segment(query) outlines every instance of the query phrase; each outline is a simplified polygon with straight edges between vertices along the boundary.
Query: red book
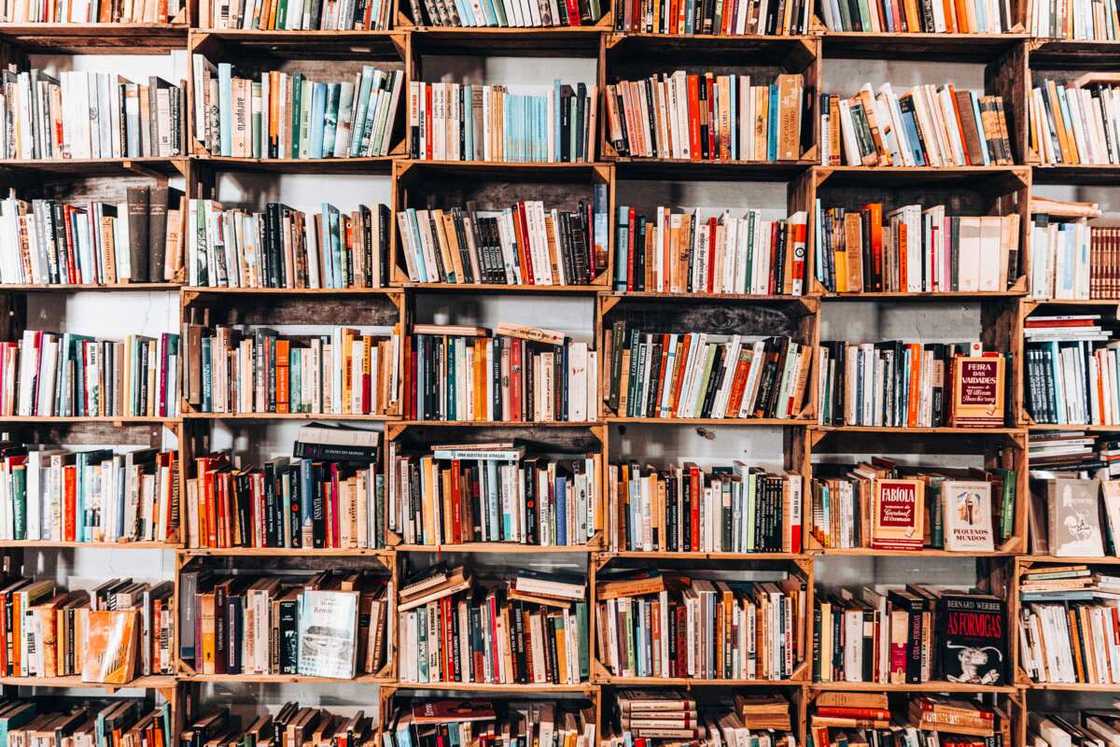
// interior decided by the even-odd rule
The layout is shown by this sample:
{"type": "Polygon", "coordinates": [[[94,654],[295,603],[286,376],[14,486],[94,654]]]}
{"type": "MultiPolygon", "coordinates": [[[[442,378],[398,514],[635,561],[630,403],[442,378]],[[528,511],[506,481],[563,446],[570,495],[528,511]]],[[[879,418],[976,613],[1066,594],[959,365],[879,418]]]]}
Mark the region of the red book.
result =
{"type": "Polygon", "coordinates": [[[434,109],[432,101],[433,93],[433,84],[423,84],[425,100],[425,107],[426,117],[424,117],[425,127],[426,151],[425,156],[427,160],[431,160],[433,156],[433,140],[434,140],[432,128],[433,114],[434,109]]]}
{"type": "Polygon", "coordinates": [[[200,474],[203,478],[202,489],[203,500],[206,508],[206,534],[208,547],[218,547],[217,522],[213,480],[214,476],[213,471],[209,469],[208,460],[204,460],[204,465],[200,474]]]}
{"type": "Polygon", "coordinates": [[[461,465],[459,459],[453,459],[450,467],[451,479],[452,505],[452,522],[451,543],[462,543],[464,540],[461,533],[462,528],[461,523],[460,509],[461,503],[461,476],[460,471],[461,465]]]}
{"type": "MultiPolygon", "coordinates": [[[[676,607],[675,612],[675,621],[676,651],[683,652],[688,650],[688,644],[687,633],[688,629],[687,616],[687,608],[682,604],[676,607]]],[[[673,676],[680,677],[688,677],[687,656],[677,656],[675,661],[673,662],[674,668],[673,676]]]]}
{"type": "Polygon", "coordinates": [[[873,286],[872,290],[883,290],[883,262],[882,203],[870,203],[863,206],[863,210],[865,214],[867,231],[865,234],[869,243],[872,273],[871,273],[873,286]]]}
{"type": "Polygon", "coordinates": [[[704,291],[708,293],[714,292],[714,288],[716,251],[716,237],[718,225],[718,220],[714,217],[710,217],[708,221],[709,232],[708,233],[708,265],[706,273],[707,277],[704,291]]]}
{"type": "Polygon", "coordinates": [[[653,410],[653,416],[658,417],[660,406],[666,387],[671,386],[671,381],[666,379],[668,362],[670,334],[666,333],[661,334],[662,341],[661,358],[658,364],[658,369],[656,378],[654,383],[653,410]]]}
{"type": "MultiPolygon", "coordinates": [[[[801,223],[789,223],[789,243],[792,250],[792,285],[791,292],[795,295],[801,295],[804,289],[807,246],[807,224],[801,223]]],[[[901,224],[904,231],[906,224],[901,224]]]]}
{"type": "Polygon", "coordinates": [[[506,338],[505,344],[510,345],[510,371],[509,384],[510,420],[514,422],[519,422],[523,421],[521,395],[523,383],[522,368],[522,340],[515,338],[506,338]]]}
{"type": "Polygon", "coordinates": [[[688,74],[687,79],[688,107],[690,159],[696,161],[701,160],[700,125],[700,119],[699,76],[695,74],[688,74]]]}
{"type": "Polygon", "coordinates": [[[528,232],[526,228],[526,220],[524,202],[519,200],[516,210],[512,212],[517,244],[517,252],[521,270],[522,284],[531,285],[535,284],[528,238],[528,232]]]}
{"type": "Polygon", "coordinates": [[[692,498],[690,510],[691,516],[689,546],[689,551],[699,551],[701,547],[700,540],[700,515],[699,510],[702,493],[700,482],[699,468],[695,465],[691,465],[689,474],[690,486],[690,494],[692,498]]]}
{"type": "Polygon", "coordinates": [[[691,345],[692,337],[686,333],[680,343],[676,359],[676,367],[673,384],[673,391],[670,400],[670,410],[669,415],[673,416],[677,411],[684,378],[684,370],[691,345]]]}
{"type": "Polygon", "coordinates": [[[566,0],[566,5],[569,24],[571,26],[577,26],[581,25],[580,13],[579,9],[578,0],[566,0]]]}
{"type": "Polygon", "coordinates": [[[340,511],[338,503],[339,489],[339,468],[337,462],[332,462],[330,469],[331,480],[330,481],[330,500],[328,504],[330,512],[330,521],[328,525],[330,537],[330,541],[327,547],[339,547],[340,527],[340,511]]]}

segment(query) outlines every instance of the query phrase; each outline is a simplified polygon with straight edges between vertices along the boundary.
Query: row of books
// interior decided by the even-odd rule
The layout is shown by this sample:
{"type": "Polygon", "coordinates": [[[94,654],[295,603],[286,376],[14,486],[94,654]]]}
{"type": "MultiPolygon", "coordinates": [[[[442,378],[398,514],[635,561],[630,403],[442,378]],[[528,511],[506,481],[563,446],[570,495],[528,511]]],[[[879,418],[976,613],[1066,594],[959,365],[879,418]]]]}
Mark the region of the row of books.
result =
{"type": "Polygon", "coordinates": [[[1102,747],[1120,736],[1120,712],[1112,710],[1081,709],[1076,716],[1034,712],[1028,714],[1027,739],[1037,744],[1041,738],[1046,740],[1047,744],[1062,744],[1065,739],[1071,745],[1074,741],[1095,747],[1102,747]]]}
{"type": "Polygon", "coordinates": [[[409,82],[408,123],[407,135],[410,158],[422,160],[509,162],[590,162],[595,160],[596,148],[597,86],[583,83],[567,84],[557,80],[551,85],[520,85],[516,86],[413,81],[409,82]]]}
{"type": "Polygon", "coordinates": [[[434,445],[427,456],[394,455],[389,463],[392,501],[389,526],[407,544],[439,545],[478,542],[503,542],[549,546],[585,545],[595,534],[602,455],[591,454],[577,458],[554,458],[526,454],[526,447],[515,442],[495,442],[474,446],[468,444],[434,445]]]}
{"type": "Polygon", "coordinates": [[[414,683],[465,682],[484,684],[577,684],[588,680],[590,670],[588,616],[584,580],[522,572],[507,580],[477,580],[461,566],[454,568],[437,566],[402,584],[399,605],[399,680],[414,683]]]}
{"type": "Polygon", "coordinates": [[[804,659],[807,651],[803,628],[807,607],[807,587],[804,577],[783,573],[769,581],[729,582],[646,571],[601,576],[596,585],[597,605],[596,627],[599,661],[616,677],[783,680],[789,678],[804,659]]]}
{"type": "Polygon", "coordinates": [[[814,680],[821,682],[849,682],[914,684],[938,681],[976,685],[1004,685],[1008,680],[1008,625],[1005,602],[996,595],[937,588],[922,584],[911,584],[903,588],[878,591],[868,586],[817,593],[813,615],[814,680]]]}
{"type": "Polygon", "coordinates": [[[176,452],[153,449],[98,449],[75,451],[59,448],[36,448],[17,443],[3,443],[0,451],[0,539],[58,542],[172,542],[177,539],[179,520],[178,462],[176,452]]]}
{"type": "Polygon", "coordinates": [[[1052,220],[1049,216],[1035,214],[1031,229],[1031,296],[1038,299],[1082,300],[1115,298],[1120,296],[1120,228],[1090,225],[1084,220],[1052,220]]]}
{"type": "Polygon", "coordinates": [[[615,2],[614,23],[615,31],[633,33],[726,35],[801,35],[810,33],[814,10],[812,2],[772,2],[768,0],[739,0],[729,3],[710,3],[697,0],[679,0],[669,3],[652,0],[619,0],[615,2]]]}
{"type": "Polygon", "coordinates": [[[176,269],[181,263],[182,216],[180,210],[181,193],[165,186],[127,188],[124,200],[114,203],[98,201],[79,202],[39,199],[27,201],[11,197],[0,200],[0,284],[73,285],[97,285],[137,282],[162,282],[174,278],[176,269]]]}
{"type": "Polygon", "coordinates": [[[375,288],[387,286],[390,279],[387,264],[389,250],[390,210],[386,205],[360,206],[355,210],[345,214],[329,203],[323,203],[321,211],[310,215],[280,203],[268,203],[262,212],[226,207],[215,201],[191,198],[187,207],[186,236],[186,263],[188,284],[197,287],[275,288],[375,288]]]}
{"type": "Polygon", "coordinates": [[[207,570],[183,572],[180,577],[181,597],[178,636],[181,659],[201,674],[287,674],[342,679],[377,673],[386,663],[394,583],[386,577],[364,572],[325,571],[302,577],[248,574],[218,576],[207,570]]]}
{"type": "Polygon", "coordinates": [[[174,23],[185,9],[180,0],[106,0],[94,1],[54,0],[44,3],[21,2],[17,0],[6,0],[0,6],[0,22],[20,24],[26,23],[85,24],[159,24],[174,23]]]}
{"type": "Polygon", "coordinates": [[[1003,34],[1016,23],[1008,0],[955,0],[951,3],[933,0],[881,0],[877,2],[852,4],[839,0],[824,0],[820,5],[826,27],[831,31],[842,32],[907,33],[966,33],[1003,34]]]}
{"type": "Polygon", "coordinates": [[[1032,469],[1031,498],[1032,503],[1029,530],[1032,553],[1065,557],[1117,557],[1120,552],[1120,481],[1109,479],[1106,473],[1098,473],[1101,477],[1083,478],[1051,473],[1044,468],[1032,469]]]}
{"type": "Polygon", "coordinates": [[[1014,163],[1003,102],[1001,96],[988,96],[969,90],[958,90],[951,84],[938,87],[931,84],[919,85],[898,96],[889,83],[883,83],[877,95],[867,83],[852,97],[821,94],[821,164],[826,165],[871,166],[929,166],[1008,165],[1014,163]]]}
{"type": "Polygon", "coordinates": [[[1020,665],[1033,682],[1048,683],[1120,684],[1120,623],[1115,616],[1115,600],[1120,598],[1120,577],[1095,571],[1083,564],[1065,566],[1033,566],[1022,573],[1020,585],[1020,665]]]}
{"type": "Polygon", "coordinates": [[[822,466],[812,484],[811,524],[810,533],[825,548],[863,548],[919,551],[928,548],[959,552],[991,552],[1014,534],[1017,494],[1017,475],[1015,470],[998,470],[977,474],[947,474],[948,470],[921,468],[902,470],[888,460],[874,457],[871,461],[837,469],[837,476],[824,476],[822,466]]]}
{"type": "Polygon", "coordinates": [[[1025,407],[1034,421],[1041,424],[1120,424],[1120,399],[1117,395],[1118,376],[1116,355],[1120,353],[1120,342],[1114,341],[1115,324],[1097,314],[1032,316],[1024,322],[1026,372],[1025,407]]]}
{"type": "Polygon", "coordinates": [[[768,472],[761,468],[736,461],[732,465],[704,466],[689,462],[661,467],[641,466],[636,462],[609,465],[607,475],[606,542],[610,551],[751,553],[756,552],[800,553],[802,548],[802,475],[768,472]]]}
{"type": "Polygon", "coordinates": [[[189,322],[183,326],[186,343],[183,379],[185,400],[194,411],[235,414],[266,413],[347,414],[383,415],[395,412],[399,398],[398,356],[399,336],[366,334],[354,328],[335,327],[326,335],[282,336],[269,329],[220,326],[212,328],[189,322]]]}
{"type": "Polygon", "coordinates": [[[482,747],[500,742],[513,747],[525,747],[557,745],[568,747],[598,747],[596,736],[596,715],[594,707],[588,701],[511,701],[469,700],[419,700],[397,707],[389,716],[383,736],[383,747],[438,747],[445,744],[466,747],[482,747]]]}
{"type": "Polygon", "coordinates": [[[268,745],[278,747],[282,745],[313,745],[317,747],[376,747],[377,714],[367,715],[364,709],[347,708],[345,714],[318,707],[301,706],[296,702],[285,702],[275,714],[267,713],[243,719],[225,707],[206,713],[200,717],[186,722],[179,736],[179,747],[214,744],[268,745]]]}
{"type": "Polygon", "coordinates": [[[797,737],[791,730],[790,703],[781,695],[759,694],[738,691],[731,697],[720,697],[711,702],[697,702],[695,691],[659,690],[619,690],[615,698],[607,722],[607,731],[601,743],[603,747],[620,747],[637,744],[659,747],[687,744],[697,747],[721,747],[725,745],[748,745],[752,747],[797,747],[797,737]]]}
{"type": "Polygon", "coordinates": [[[148,747],[173,747],[176,743],[171,704],[166,702],[154,706],[150,701],[128,698],[119,698],[51,703],[26,698],[6,700],[0,704],[0,736],[10,745],[41,745],[45,747],[121,747],[143,743],[148,747]]]}
{"type": "Polygon", "coordinates": [[[153,75],[143,83],[134,83],[116,74],[80,71],[61,71],[53,75],[39,68],[17,73],[13,68],[0,73],[0,88],[3,94],[2,111],[4,124],[0,141],[0,159],[101,159],[176,156],[185,153],[186,84],[175,85],[153,75]]]}
{"type": "Polygon", "coordinates": [[[198,23],[201,29],[289,30],[384,30],[391,27],[392,4],[386,0],[305,0],[301,2],[277,2],[272,0],[205,0],[200,4],[198,23]]]}
{"type": "Polygon", "coordinates": [[[525,325],[501,323],[492,331],[481,327],[416,324],[405,353],[408,371],[409,395],[406,401],[406,418],[436,421],[579,422],[595,419],[598,411],[598,353],[585,342],[575,341],[559,332],[525,325]]]}
{"type": "Polygon", "coordinates": [[[92,589],[67,591],[51,580],[16,577],[6,579],[0,591],[0,607],[4,614],[2,639],[7,641],[0,649],[0,670],[14,677],[52,677],[77,676],[84,682],[124,685],[137,677],[176,671],[170,647],[173,634],[174,584],[170,581],[148,583],[126,578],[110,578],[92,589]]]}
{"type": "Polygon", "coordinates": [[[1074,164],[1115,164],[1120,162],[1120,87],[1102,82],[1094,82],[1094,76],[1089,75],[1084,83],[1078,80],[1065,83],[1049,79],[1043,81],[1032,89],[1029,100],[1029,145],[1043,165],[1074,164]]]}
{"type": "Polygon", "coordinates": [[[592,25],[601,17],[603,10],[599,0],[481,0],[474,2],[449,2],[437,0],[412,0],[411,5],[416,16],[414,20],[420,25],[436,27],[502,27],[523,28],[592,25]]]}
{"type": "Polygon", "coordinates": [[[311,159],[386,156],[390,151],[404,78],[402,70],[382,70],[366,64],[351,80],[314,81],[302,72],[290,73],[273,70],[260,72],[259,80],[234,75],[231,63],[213,64],[202,55],[193,54],[194,136],[211,155],[265,159],[311,159]]]}
{"type": "Polygon", "coordinates": [[[820,420],[822,424],[882,427],[1001,427],[1005,423],[1006,359],[1001,353],[984,352],[980,343],[922,343],[895,340],[875,343],[822,342],[818,354],[820,420]]]}
{"type": "Polygon", "coordinates": [[[811,348],[786,337],[753,338],[740,335],[723,336],[704,333],[667,333],[629,328],[621,321],[614,324],[607,340],[606,356],[610,363],[607,397],[608,408],[618,416],[656,418],[797,418],[800,414],[809,375],[811,348]]]}
{"type": "MultiPolygon", "coordinates": [[[[1045,431],[1034,430],[1029,434],[1028,451],[1032,474],[1052,478],[1057,476],[1087,479],[1098,475],[1105,479],[1120,477],[1120,443],[1108,435],[1095,435],[1082,430],[1045,431]]],[[[1032,517],[1040,512],[1031,510],[1032,517]]]]}
{"type": "Polygon", "coordinates": [[[406,269],[411,282],[474,283],[509,285],[589,285],[606,266],[606,237],[594,233],[605,221],[606,185],[596,185],[594,205],[581,200],[575,210],[548,208],[539,200],[519,201],[511,207],[498,210],[479,210],[474,207],[430,210],[407,208],[396,214],[406,269]]]}
{"type": "Polygon", "coordinates": [[[870,203],[857,210],[838,208],[818,209],[819,230],[816,263],[818,280],[831,292],[911,292],[1004,291],[1017,280],[1019,272],[1019,215],[993,216],[950,216],[943,205],[924,208],[916,203],[888,210],[882,203],[870,203]]]}
{"type": "Polygon", "coordinates": [[[1014,743],[1011,734],[1011,720],[1007,712],[999,706],[988,706],[971,699],[937,696],[911,696],[903,710],[892,713],[887,694],[870,692],[844,693],[824,692],[817,699],[807,728],[815,746],[830,747],[846,744],[909,745],[916,747],[1009,747],[1014,743]]]}
{"type": "Polygon", "coordinates": [[[737,217],[730,209],[718,213],[707,209],[681,210],[660,206],[649,217],[624,204],[617,209],[614,290],[719,294],[800,295],[804,293],[806,244],[808,230],[806,213],[800,210],[787,218],[766,219],[762,210],[752,209],[737,217]]]}
{"type": "Polygon", "coordinates": [[[0,342],[0,410],[4,415],[80,417],[94,416],[153,417],[174,417],[178,416],[179,335],[163,334],[158,338],[130,335],[122,341],[105,340],[68,333],[58,334],[26,329],[19,342],[0,342]]]}
{"type": "Polygon", "coordinates": [[[1097,6],[1085,0],[1048,0],[1044,2],[1031,3],[1028,10],[1027,28],[1032,35],[1040,37],[1103,41],[1114,41],[1120,38],[1120,19],[1116,8],[1110,5],[1097,6]]]}
{"type": "Polygon", "coordinates": [[[686,72],[680,70],[635,81],[621,81],[606,86],[605,109],[608,141],[618,155],[636,158],[725,161],[784,161],[801,159],[803,102],[806,95],[804,77],[799,74],[780,74],[771,83],[753,85],[749,75],[686,72]]]}

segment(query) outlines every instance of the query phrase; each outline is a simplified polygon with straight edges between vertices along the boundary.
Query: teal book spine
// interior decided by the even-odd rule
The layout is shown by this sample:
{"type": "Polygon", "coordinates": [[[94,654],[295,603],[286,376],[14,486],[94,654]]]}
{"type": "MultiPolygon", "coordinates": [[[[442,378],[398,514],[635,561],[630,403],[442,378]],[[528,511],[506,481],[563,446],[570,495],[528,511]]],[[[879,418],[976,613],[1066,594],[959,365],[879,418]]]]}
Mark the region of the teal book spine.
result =
{"type": "Polygon", "coordinates": [[[325,114],[324,132],[322,146],[319,157],[324,158],[333,156],[337,126],[341,88],[340,83],[330,83],[328,89],[327,104],[325,114]]]}
{"type": "MultiPolygon", "coordinates": [[[[412,234],[416,239],[416,246],[419,247],[419,242],[420,230],[416,210],[409,207],[406,211],[406,215],[410,225],[412,234]]],[[[423,260],[423,252],[418,250],[416,266],[420,282],[430,282],[426,264],[423,260]]]]}
{"type": "MultiPolygon", "coordinates": [[[[972,107],[974,119],[978,123],[982,123],[982,120],[979,105],[979,98],[974,91],[969,91],[969,97],[972,107]]],[[[991,155],[988,146],[987,138],[982,137],[978,137],[979,142],[984,161],[983,166],[991,165],[991,155]]]]}
{"type": "Polygon", "coordinates": [[[340,214],[337,208],[328,204],[324,204],[323,209],[328,218],[331,247],[332,266],[331,281],[332,287],[338,288],[342,287],[342,254],[341,235],[340,214]]]}
{"type": "Polygon", "coordinates": [[[321,158],[324,136],[324,124],[327,100],[327,85],[323,83],[314,83],[311,112],[311,136],[309,158],[321,158]]]}
{"type": "Polygon", "coordinates": [[[772,83],[769,88],[770,100],[768,112],[767,159],[772,161],[777,159],[778,145],[778,127],[780,118],[779,105],[779,96],[777,83],[772,83]]]}
{"type": "Polygon", "coordinates": [[[223,156],[232,156],[232,66],[228,63],[219,63],[218,67],[219,83],[219,117],[221,144],[219,153],[223,156]]]}
{"type": "Polygon", "coordinates": [[[369,103],[372,79],[372,67],[364,66],[361,74],[357,100],[353,112],[353,118],[354,122],[349,149],[350,157],[358,156],[365,122],[366,112],[369,103]]]}
{"type": "Polygon", "coordinates": [[[562,100],[561,95],[561,89],[562,85],[560,79],[555,79],[553,85],[552,99],[553,107],[553,120],[551,123],[554,133],[553,138],[553,152],[551,155],[551,160],[557,162],[561,161],[561,154],[562,150],[560,141],[561,135],[561,105],[562,100]]]}
{"type": "Polygon", "coordinates": [[[614,290],[623,291],[627,289],[628,264],[628,252],[629,228],[628,224],[629,214],[629,206],[619,206],[617,210],[617,220],[615,256],[614,290]]]}

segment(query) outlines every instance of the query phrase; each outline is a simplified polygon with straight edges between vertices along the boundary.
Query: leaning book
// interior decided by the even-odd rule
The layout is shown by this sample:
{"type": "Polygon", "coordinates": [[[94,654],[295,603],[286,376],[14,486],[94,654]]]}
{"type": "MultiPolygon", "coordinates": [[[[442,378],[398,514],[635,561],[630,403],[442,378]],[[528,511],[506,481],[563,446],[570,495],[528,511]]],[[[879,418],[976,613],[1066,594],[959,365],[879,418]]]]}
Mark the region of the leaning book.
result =
{"type": "Polygon", "coordinates": [[[340,591],[304,591],[300,603],[298,650],[298,671],[303,675],[329,678],[354,679],[356,672],[356,652],[359,593],[340,591]]]}

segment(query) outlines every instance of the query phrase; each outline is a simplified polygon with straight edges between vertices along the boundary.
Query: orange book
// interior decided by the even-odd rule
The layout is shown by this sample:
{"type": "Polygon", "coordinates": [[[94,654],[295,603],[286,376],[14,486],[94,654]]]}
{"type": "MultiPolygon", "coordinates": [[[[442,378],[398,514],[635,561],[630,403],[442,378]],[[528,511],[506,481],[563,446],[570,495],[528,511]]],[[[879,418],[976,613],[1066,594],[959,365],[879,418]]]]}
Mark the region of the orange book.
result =
{"type": "Polygon", "coordinates": [[[687,78],[689,137],[690,159],[696,161],[701,159],[700,126],[700,110],[699,89],[700,83],[699,76],[695,74],[689,74],[687,78]]]}
{"type": "Polygon", "coordinates": [[[63,467],[64,514],[63,521],[65,526],[64,539],[71,542],[76,540],[76,468],[73,464],[63,467]]]}
{"type": "Polygon", "coordinates": [[[907,426],[916,428],[918,419],[918,407],[921,389],[922,355],[922,346],[917,343],[912,343],[907,346],[910,351],[910,377],[907,419],[907,426]]]}
{"type": "Polygon", "coordinates": [[[745,346],[740,349],[739,361],[737,361],[730,394],[725,412],[725,417],[732,418],[737,416],[745,391],[745,387],[751,365],[749,356],[752,352],[751,348],[745,346]]]}
{"type": "Polygon", "coordinates": [[[870,278],[872,286],[869,290],[879,291],[883,290],[882,203],[869,203],[863,206],[863,211],[867,214],[868,232],[867,240],[869,245],[871,266],[870,278]]]}
{"type": "Polygon", "coordinates": [[[900,220],[898,223],[898,229],[894,239],[894,247],[895,255],[898,259],[898,290],[907,290],[908,284],[908,267],[907,246],[908,228],[906,222],[900,220]]]}
{"type": "Polygon", "coordinates": [[[136,670],[139,610],[95,610],[83,609],[78,613],[87,617],[87,643],[83,660],[81,676],[83,682],[90,682],[114,684],[126,684],[134,678],[136,670]]]}
{"type": "Polygon", "coordinates": [[[275,364],[276,368],[275,403],[277,413],[290,413],[290,341],[279,337],[275,343],[275,364]]]}
{"type": "Polygon", "coordinates": [[[684,368],[689,355],[692,339],[690,335],[684,335],[678,346],[676,365],[676,370],[674,374],[673,389],[670,400],[670,415],[674,415],[677,411],[684,378],[684,368]]]}

